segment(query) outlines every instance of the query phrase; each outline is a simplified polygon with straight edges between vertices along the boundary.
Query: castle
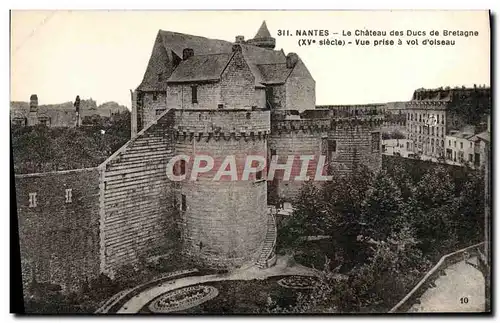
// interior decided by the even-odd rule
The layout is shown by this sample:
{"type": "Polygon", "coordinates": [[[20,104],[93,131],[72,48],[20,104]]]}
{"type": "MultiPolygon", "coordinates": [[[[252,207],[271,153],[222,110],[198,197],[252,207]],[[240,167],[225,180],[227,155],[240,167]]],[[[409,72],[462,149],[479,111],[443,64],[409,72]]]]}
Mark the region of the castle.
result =
{"type": "MultiPolygon", "coordinates": [[[[268,207],[271,199],[290,201],[299,193],[303,181],[287,179],[285,168],[296,174],[300,173],[299,159],[303,156],[325,156],[330,175],[337,176],[349,173],[358,162],[375,171],[382,167],[380,130],[385,116],[376,105],[315,106],[315,82],[304,63],[297,54],[275,50],[275,41],[264,22],[253,39],[246,40],[240,35],[232,42],[159,30],[142,83],[132,93],[132,139],[98,167],[81,170],[38,174],[16,175],[16,187],[23,273],[28,279],[33,275],[39,280],[49,280],[70,289],[78,282],[102,272],[112,276],[120,268],[152,256],[180,253],[201,266],[230,269],[252,264],[262,267],[272,266],[275,262],[276,222],[268,207]],[[238,161],[249,155],[259,155],[268,160],[274,157],[283,168],[271,182],[258,173],[250,175],[249,180],[229,181],[213,181],[203,176],[194,181],[171,181],[167,176],[167,164],[175,155],[196,156],[201,154],[211,155],[216,161],[233,154],[238,161]],[[53,242],[64,241],[71,241],[70,246],[53,242]]],[[[178,163],[177,171],[181,174],[188,172],[189,165],[178,163]]]]}

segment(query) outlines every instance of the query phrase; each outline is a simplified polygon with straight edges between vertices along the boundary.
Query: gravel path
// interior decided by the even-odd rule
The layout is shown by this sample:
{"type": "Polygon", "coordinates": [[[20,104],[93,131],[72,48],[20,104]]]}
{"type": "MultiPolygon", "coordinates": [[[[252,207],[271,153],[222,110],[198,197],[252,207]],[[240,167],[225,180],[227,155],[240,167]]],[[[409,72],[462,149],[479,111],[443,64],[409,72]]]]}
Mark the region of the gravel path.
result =
{"type": "Polygon", "coordinates": [[[305,276],[313,276],[317,273],[314,269],[299,265],[290,265],[289,260],[286,256],[278,257],[276,265],[270,268],[264,269],[260,269],[256,267],[243,268],[228,274],[220,274],[201,276],[193,276],[176,279],[162,283],[156,286],[142,292],[136,295],[126,302],[117,313],[136,313],[149,302],[160,295],[172,290],[179,288],[208,282],[228,280],[242,280],[265,279],[274,276],[300,275],[305,276]]]}
{"type": "MultiPolygon", "coordinates": [[[[410,308],[409,312],[483,312],[485,309],[485,283],[483,275],[480,271],[464,261],[462,261],[449,266],[445,269],[446,275],[438,278],[435,282],[436,287],[430,288],[420,297],[420,304],[415,304],[410,308]]],[[[467,261],[477,264],[477,258],[472,258],[467,261]]]]}

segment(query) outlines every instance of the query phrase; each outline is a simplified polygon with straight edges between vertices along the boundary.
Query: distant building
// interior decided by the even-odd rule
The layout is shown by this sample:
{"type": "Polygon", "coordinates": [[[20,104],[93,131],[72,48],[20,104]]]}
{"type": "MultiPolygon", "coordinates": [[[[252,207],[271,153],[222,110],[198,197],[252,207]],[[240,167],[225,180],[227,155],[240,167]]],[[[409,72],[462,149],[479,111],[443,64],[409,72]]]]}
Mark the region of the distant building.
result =
{"type": "Polygon", "coordinates": [[[72,103],[57,105],[45,105],[39,106],[38,101],[38,96],[35,94],[31,95],[29,105],[23,102],[12,102],[11,105],[10,116],[12,125],[17,126],[27,126],[44,125],[48,127],[75,127],[81,125],[81,117],[79,111],[79,100],[77,104],[70,104],[72,103]]]}
{"type": "Polygon", "coordinates": [[[415,153],[437,158],[445,156],[445,136],[454,130],[458,131],[465,126],[470,125],[474,126],[477,132],[486,129],[486,121],[491,109],[491,89],[484,87],[475,87],[473,88],[442,88],[430,90],[424,89],[419,89],[414,92],[412,100],[407,103],[406,122],[407,137],[410,141],[408,149],[415,153]]]}
{"type": "Polygon", "coordinates": [[[392,155],[404,157],[410,157],[408,156],[412,154],[412,152],[407,150],[408,143],[408,139],[389,139],[385,140],[382,140],[382,154],[388,155],[392,155]]]}
{"type": "Polygon", "coordinates": [[[384,122],[380,130],[384,133],[397,133],[406,134],[406,120],[407,122],[406,113],[406,106],[407,102],[400,101],[398,102],[389,102],[384,105],[383,113],[385,117],[384,118],[384,122]]]}

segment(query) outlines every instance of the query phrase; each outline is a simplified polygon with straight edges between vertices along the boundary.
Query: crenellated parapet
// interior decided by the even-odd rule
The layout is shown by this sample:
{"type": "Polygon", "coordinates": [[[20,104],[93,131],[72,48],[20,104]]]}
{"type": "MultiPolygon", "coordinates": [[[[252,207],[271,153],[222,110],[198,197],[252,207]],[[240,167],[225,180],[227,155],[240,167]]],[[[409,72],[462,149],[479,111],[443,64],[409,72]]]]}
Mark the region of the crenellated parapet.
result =
{"type": "Polygon", "coordinates": [[[211,140],[209,139],[219,140],[223,139],[228,140],[233,139],[237,140],[244,139],[259,139],[266,138],[270,131],[270,111],[254,111],[242,109],[234,110],[175,110],[175,122],[174,131],[177,139],[198,140],[211,140]]]}
{"type": "Polygon", "coordinates": [[[311,133],[320,133],[329,131],[331,127],[331,119],[291,119],[289,120],[281,120],[272,122],[272,131],[279,133],[283,132],[287,133],[290,132],[299,131],[311,133]]]}

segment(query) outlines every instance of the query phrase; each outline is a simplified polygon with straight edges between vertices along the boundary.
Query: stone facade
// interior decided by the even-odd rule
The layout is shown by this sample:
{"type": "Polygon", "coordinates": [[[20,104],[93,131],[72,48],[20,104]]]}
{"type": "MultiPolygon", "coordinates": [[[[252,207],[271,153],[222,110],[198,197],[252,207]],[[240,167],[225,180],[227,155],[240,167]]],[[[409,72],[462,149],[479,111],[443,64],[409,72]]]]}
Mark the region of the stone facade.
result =
{"type": "Polygon", "coordinates": [[[15,175],[18,227],[22,265],[22,273],[24,292],[32,281],[54,283],[60,285],[64,291],[78,290],[87,281],[99,275],[99,173],[96,168],[48,173],[15,175]]]}

